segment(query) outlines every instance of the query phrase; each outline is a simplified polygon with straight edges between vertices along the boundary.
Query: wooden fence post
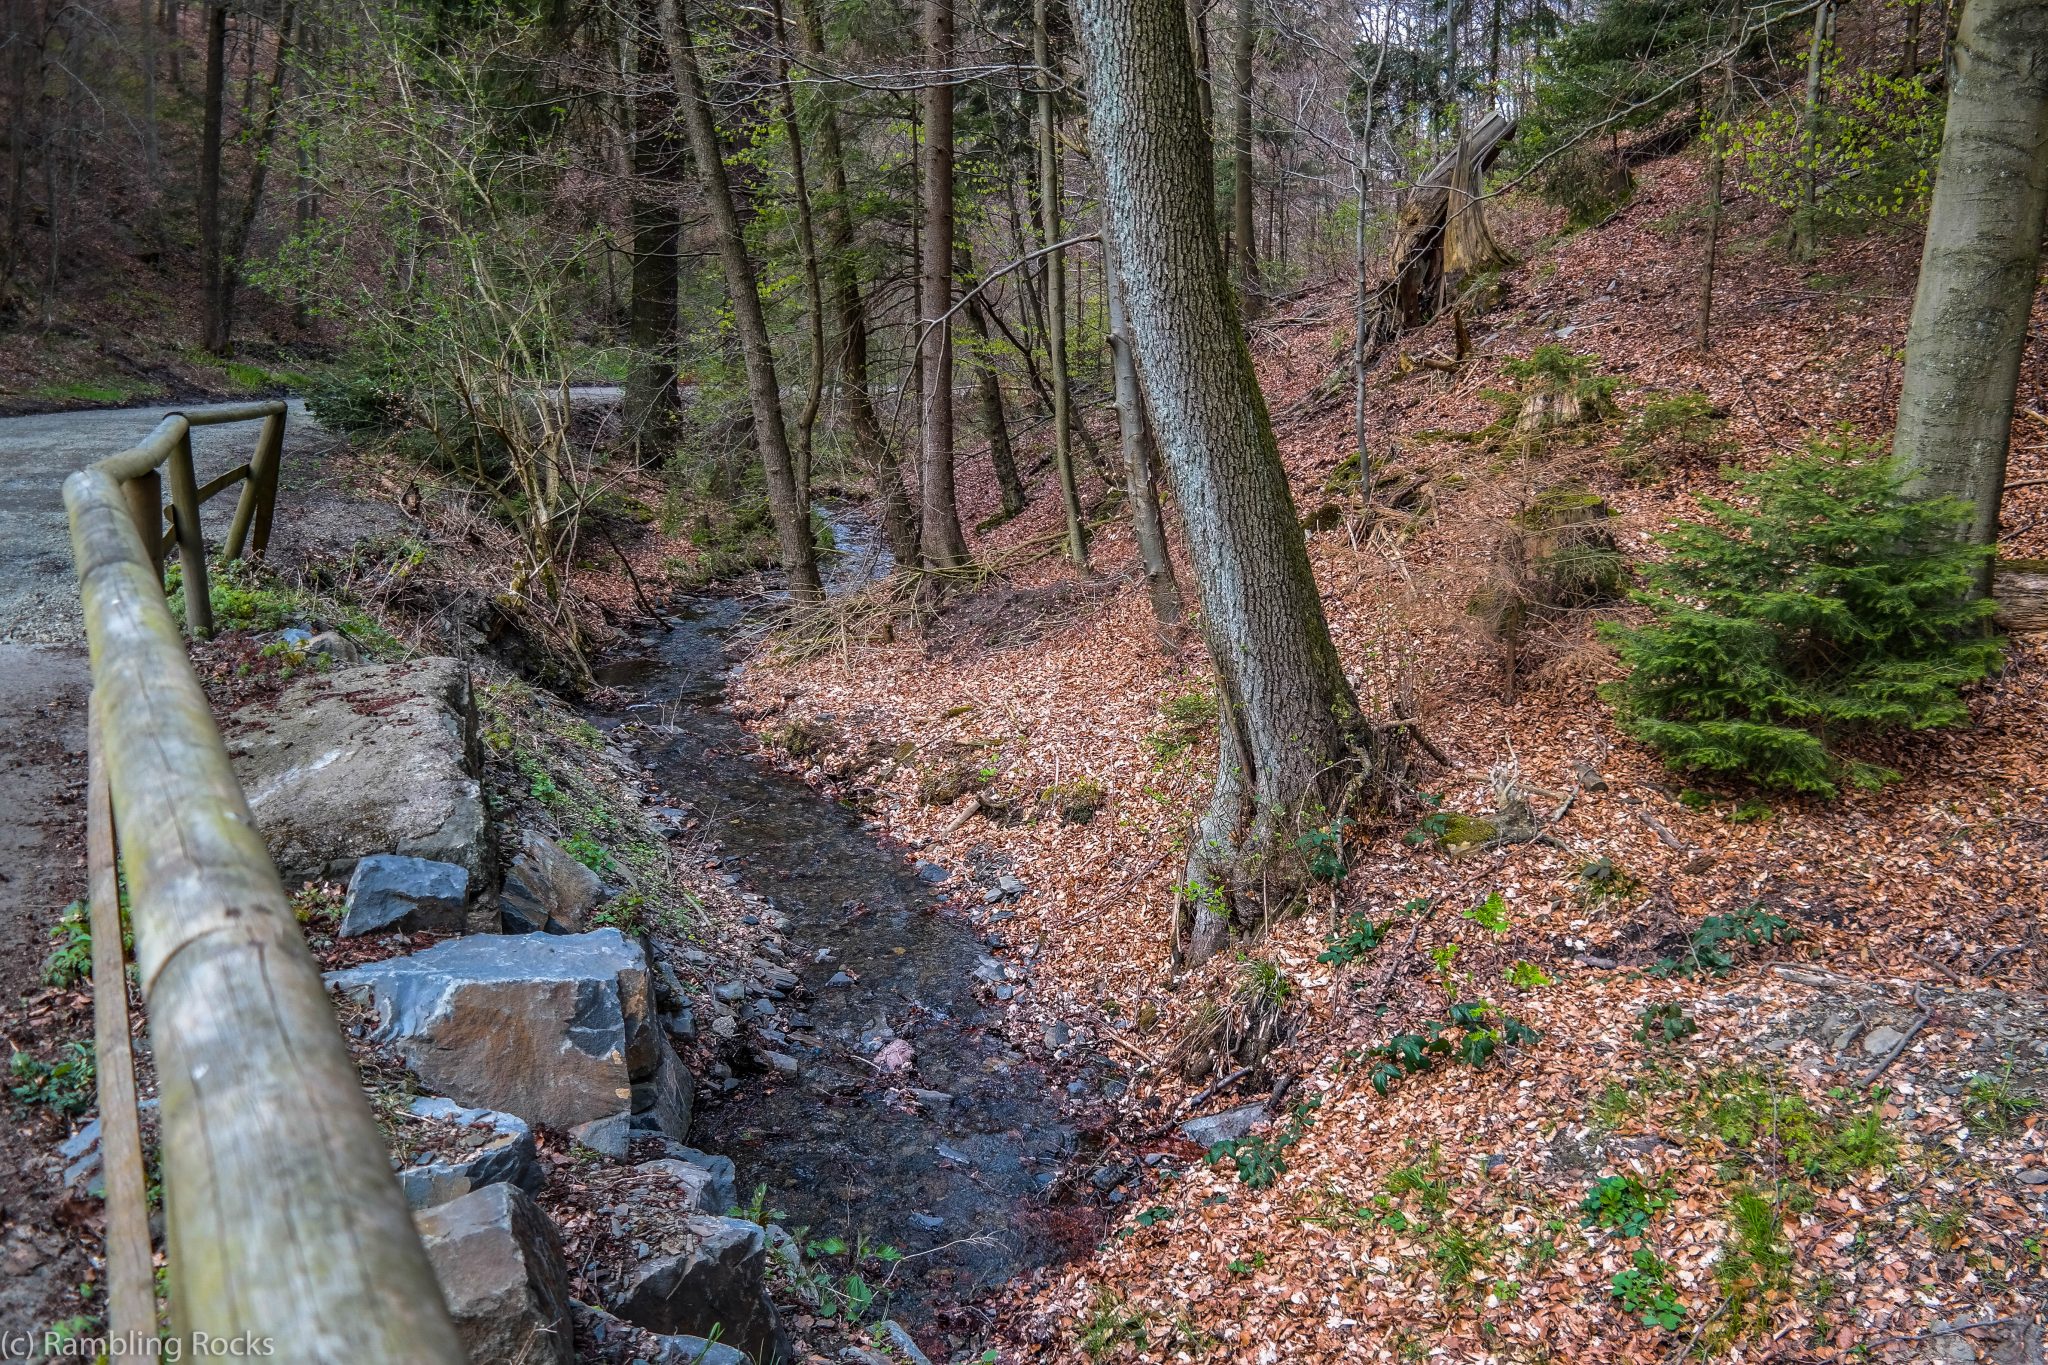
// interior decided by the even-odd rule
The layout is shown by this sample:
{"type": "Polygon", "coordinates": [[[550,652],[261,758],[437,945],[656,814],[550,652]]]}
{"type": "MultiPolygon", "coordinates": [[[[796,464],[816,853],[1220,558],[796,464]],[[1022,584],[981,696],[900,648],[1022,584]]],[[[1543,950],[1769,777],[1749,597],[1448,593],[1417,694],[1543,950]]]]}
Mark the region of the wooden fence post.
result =
{"type": "Polygon", "coordinates": [[[171,491],[189,630],[195,638],[210,638],[213,628],[202,525],[193,459],[191,429],[187,423],[169,459],[171,491]]]}

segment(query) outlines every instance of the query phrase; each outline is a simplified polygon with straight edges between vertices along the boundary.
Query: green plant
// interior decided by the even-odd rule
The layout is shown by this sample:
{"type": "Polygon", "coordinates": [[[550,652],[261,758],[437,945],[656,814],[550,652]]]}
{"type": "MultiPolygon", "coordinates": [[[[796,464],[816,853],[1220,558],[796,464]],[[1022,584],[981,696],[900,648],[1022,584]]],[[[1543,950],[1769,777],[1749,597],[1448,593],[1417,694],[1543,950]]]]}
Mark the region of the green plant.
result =
{"type": "Polygon", "coordinates": [[[1711,1075],[1683,1110],[1686,1121],[1705,1129],[1742,1157],[1730,1166],[1734,1174],[1761,1161],[1779,1161],[1791,1173],[1837,1186],[1862,1170],[1892,1165],[1898,1144],[1882,1120],[1884,1091],[1874,1092],[1864,1115],[1849,1114],[1843,1122],[1796,1090],[1788,1090],[1760,1070],[1748,1068],[1711,1075]]]}
{"type": "Polygon", "coordinates": [[[1601,1227],[1624,1237],[1639,1237],[1646,1230],[1655,1212],[1669,1204],[1668,1191],[1647,1187],[1635,1176],[1624,1174],[1605,1177],[1597,1181],[1581,1202],[1581,1225],[1589,1227],[1601,1227]]]}
{"type": "Polygon", "coordinates": [[[1284,1153],[1305,1136],[1320,1102],[1319,1098],[1313,1097],[1295,1105],[1286,1123],[1270,1136],[1254,1134],[1213,1144],[1205,1154],[1204,1161],[1212,1167],[1224,1159],[1232,1161],[1240,1182],[1255,1190],[1269,1189],[1287,1169],[1284,1153]]]}
{"type": "Polygon", "coordinates": [[[1655,466],[1663,458],[1680,453],[1702,458],[1724,454],[1733,447],[1724,434],[1725,416],[1703,393],[1687,392],[1648,397],[1630,416],[1615,451],[1624,470],[1640,473],[1655,466]]]}
{"type": "Polygon", "coordinates": [[[1617,865],[1610,857],[1604,855],[1582,866],[1579,872],[1577,892],[1579,899],[1594,904],[1604,902],[1630,899],[1642,891],[1643,885],[1640,879],[1617,865]]]}
{"type": "Polygon", "coordinates": [[[45,1106],[60,1116],[74,1117],[92,1106],[96,1092],[95,1049],[90,1041],[72,1041],[63,1045],[55,1062],[45,1062],[24,1051],[16,1050],[11,1056],[9,1069],[14,1097],[25,1104],[45,1106]]]}
{"type": "Polygon", "coordinates": [[[560,842],[561,848],[592,871],[600,875],[616,872],[617,864],[612,854],[587,833],[576,831],[565,836],[560,842]]]}
{"type": "Polygon", "coordinates": [[[1642,1011],[1635,1037],[1646,1043],[1674,1044],[1699,1031],[1697,1023],[1674,1001],[1647,1005],[1642,1011]]]}
{"type": "Polygon", "coordinates": [[[1530,991],[1553,985],[1554,981],[1538,964],[1525,960],[1518,960],[1509,967],[1504,979],[1509,986],[1520,991],[1530,991]]]}
{"type": "Polygon", "coordinates": [[[1715,1278],[1727,1299],[1730,1333],[1737,1336],[1767,1330],[1769,1306],[1791,1293],[1793,1257],[1782,1240],[1782,1217],[1777,1202],[1744,1185],[1733,1192],[1728,1212],[1729,1232],[1714,1268],[1715,1278]]]}
{"type": "Polygon", "coordinates": [[[1603,625],[1629,674],[1603,690],[1624,729],[1659,752],[1674,769],[1744,777],[1761,785],[1833,797],[1843,782],[1878,787],[1897,774],[1845,756],[1838,745],[1848,736],[1956,726],[1969,719],[1960,689],[1987,676],[2003,657],[2003,642],[1985,633],[1995,603],[1971,595],[1989,551],[1958,542],[1953,532],[1969,511],[1958,499],[1909,499],[1900,467],[1870,446],[1845,439],[1814,446],[1735,480],[1750,507],[1703,498],[1713,522],[1688,525],[1658,537],[1670,556],[1644,570],[1647,589],[1633,595],[1656,619],[1641,628],[1603,625]]]}
{"type": "Polygon", "coordinates": [[[1646,1247],[1634,1252],[1631,1268],[1619,1272],[1611,1280],[1610,1293],[1620,1301],[1624,1311],[1636,1317],[1646,1326],[1675,1332],[1685,1318],[1685,1306],[1678,1300],[1667,1279],[1668,1268],[1655,1253],[1646,1247]]]}
{"type": "Polygon", "coordinates": [[[1428,1071],[1441,1060],[1453,1058],[1475,1069],[1487,1063],[1501,1048],[1540,1040],[1538,1032],[1484,1001],[1451,1003],[1446,1018],[1427,1021],[1419,1032],[1399,1033],[1371,1054],[1379,1058],[1369,1077],[1377,1093],[1385,1097],[1395,1079],[1428,1071]]]}
{"type": "Polygon", "coordinates": [[[1092,1311],[1083,1324],[1078,1344],[1091,1361],[1102,1361],[1120,1346],[1130,1344],[1141,1351],[1150,1346],[1145,1316],[1133,1310],[1107,1287],[1098,1288],[1092,1311]]]}
{"type": "MultiPolygon", "coordinates": [[[[1081,777],[1047,787],[1042,798],[1057,814],[1064,823],[1079,825],[1088,823],[1107,804],[1108,796],[1103,783],[1091,777],[1081,777]]],[[[991,771],[984,775],[978,771],[979,785],[985,785],[995,775],[991,771]]]]}
{"type": "Polygon", "coordinates": [[[1167,698],[1159,704],[1159,713],[1162,724],[1145,738],[1145,745],[1157,761],[1167,762],[1185,755],[1207,732],[1217,719],[1218,712],[1215,694],[1201,689],[1190,689],[1167,698]]]}
{"type": "Polygon", "coordinates": [[[1511,926],[1511,918],[1504,898],[1499,891],[1493,891],[1477,904],[1463,912],[1462,918],[1472,921],[1483,929],[1493,933],[1505,933],[1511,926]]]}
{"type": "Polygon", "coordinates": [[[1649,974],[1658,978],[1726,975],[1735,966],[1738,948],[1786,943],[1799,939],[1799,931],[1779,916],[1754,905],[1738,911],[1706,917],[1690,935],[1684,950],[1677,958],[1662,958],[1649,969],[1649,974]]]}
{"type": "Polygon", "coordinates": [[[76,900],[67,906],[48,934],[54,945],[42,963],[42,980],[45,985],[67,989],[90,977],[92,964],[92,942],[89,908],[84,900],[76,900]]]}
{"type": "Polygon", "coordinates": [[[1378,924],[1362,911],[1346,917],[1330,936],[1325,950],[1317,956],[1317,962],[1338,966],[1348,965],[1380,947],[1393,920],[1378,924]]]}
{"type": "Polygon", "coordinates": [[[2017,1090],[2012,1081],[2012,1064],[2009,1060],[1999,1074],[1981,1073],[1970,1078],[1965,1087],[1965,1112],[1977,1125],[1994,1133],[2008,1133],[2022,1123],[2027,1115],[2041,1107],[2041,1100],[2017,1090]]]}
{"type": "Polygon", "coordinates": [[[1812,149],[1809,154],[1805,105],[1789,99],[1770,103],[1750,119],[1719,125],[1709,131],[1723,143],[1735,182],[1795,217],[1807,211],[1806,184],[1813,180],[1812,227],[1824,223],[1857,224],[1916,211],[1931,191],[1942,135],[1944,103],[1917,75],[1900,76],[1862,64],[1846,67],[1831,40],[1823,47],[1822,96],[1815,108],[1812,149]]]}
{"type": "Polygon", "coordinates": [[[1342,878],[1345,871],[1341,828],[1333,825],[1309,830],[1297,839],[1297,849],[1304,857],[1309,875],[1316,880],[1334,882],[1342,878]]]}

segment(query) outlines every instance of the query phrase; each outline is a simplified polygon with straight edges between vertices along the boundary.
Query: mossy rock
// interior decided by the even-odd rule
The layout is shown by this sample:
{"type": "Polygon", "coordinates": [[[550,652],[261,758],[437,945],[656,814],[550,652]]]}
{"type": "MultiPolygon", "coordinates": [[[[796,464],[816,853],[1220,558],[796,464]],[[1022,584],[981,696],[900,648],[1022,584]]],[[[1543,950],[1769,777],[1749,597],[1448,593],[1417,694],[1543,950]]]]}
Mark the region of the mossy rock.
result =
{"type": "Polygon", "coordinates": [[[1079,825],[1089,823],[1107,803],[1107,793],[1102,784],[1091,778],[1079,778],[1047,788],[1044,794],[1044,800],[1064,823],[1079,825]]]}
{"type": "Polygon", "coordinates": [[[977,763],[962,759],[927,770],[920,777],[916,798],[925,806],[949,806],[971,792],[979,791],[988,785],[990,778],[977,763]]]}
{"type": "Polygon", "coordinates": [[[1436,839],[1437,846],[1448,852],[1455,853],[1471,850],[1490,843],[1499,837],[1499,827],[1493,820],[1447,811],[1443,817],[1442,828],[1436,839]]]}

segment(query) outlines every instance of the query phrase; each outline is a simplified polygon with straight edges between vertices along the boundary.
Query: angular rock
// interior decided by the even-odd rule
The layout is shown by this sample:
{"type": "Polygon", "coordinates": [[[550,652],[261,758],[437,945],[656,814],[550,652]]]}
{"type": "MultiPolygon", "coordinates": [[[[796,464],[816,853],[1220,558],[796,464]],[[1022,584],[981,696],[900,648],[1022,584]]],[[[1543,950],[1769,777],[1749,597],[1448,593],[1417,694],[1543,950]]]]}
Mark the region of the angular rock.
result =
{"type": "Polygon", "coordinates": [[[346,893],[346,908],[338,937],[347,938],[394,927],[409,931],[432,930],[458,933],[463,931],[469,881],[468,871],[460,865],[397,854],[374,854],[360,859],[352,873],[346,893]]]}
{"type": "Polygon", "coordinates": [[[442,1097],[420,1097],[409,1107],[416,1116],[461,1125],[474,1139],[474,1145],[401,1169],[397,1176],[413,1209],[426,1209],[442,1204],[494,1183],[513,1184],[530,1194],[537,1193],[544,1180],[532,1131],[527,1123],[514,1115],[465,1107],[442,1097]]]}
{"type": "Polygon", "coordinates": [[[549,838],[535,831],[522,831],[521,848],[508,871],[500,896],[501,915],[506,932],[536,932],[579,933],[585,929],[588,915],[604,898],[604,887],[595,873],[549,838]]]}
{"type": "Polygon", "coordinates": [[[764,1230],[758,1225],[738,1219],[693,1215],[684,1221],[693,1244],[687,1251],[652,1258],[628,1270],[620,1300],[608,1306],[619,1317],[660,1334],[686,1333],[716,1339],[734,1346],[761,1365],[770,1365],[790,1359],[789,1345],[777,1313],[762,1287],[766,1258],[764,1230]]]}
{"type": "Polygon", "coordinates": [[[697,1167],[709,1176],[708,1196],[713,1207],[707,1211],[721,1215],[727,1214],[738,1207],[736,1168],[729,1156],[709,1154],[670,1140],[664,1147],[665,1159],[679,1161],[697,1167]]]}
{"type": "Polygon", "coordinates": [[[1230,1109],[1214,1115],[1190,1120],[1179,1126],[1182,1137],[1204,1147],[1244,1137],[1268,1117],[1267,1107],[1262,1101],[1230,1109]]]}
{"type": "Polygon", "coordinates": [[[633,1170],[654,1180],[660,1180],[674,1187],[674,1196],[664,1196],[664,1205],[672,1203],[688,1211],[717,1216],[723,1216],[732,1205],[721,1202],[722,1191],[716,1178],[702,1167],[678,1159],[663,1158],[639,1163],[633,1170]]]}
{"type": "Polygon", "coordinates": [[[932,1365],[931,1359],[920,1349],[915,1339],[906,1328],[892,1319],[886,1319],[878,1326],[891,1346],[911,1365],[932,1365]]]}
{"type": "Polygon", "coordinates": [[[366,665],[335,674],[311,673],[288,685],[268,709],[246,708],[239,714],[226,743],[252,814],[287,887],[306,880],[347,878],[362,857],[391,852],[456,864],[480,884],[490,857],[474,707],[467,665],[450,658],[426,658],[399,664],[366,665]]]}
{"type": "Polygon", "coordinates": [[[701,1337],[685,1335],[656,1336],[659,1345],[656,1354],[650,1357],[649,1365],[754,1365],[748,1356],[724,1342],[713,1342],[701,1337]]]}
{"type": "Polygon", "coordinates": [[[328,975],[328,983],[374,1008],[379,1022],[374,1037],[395,1047],[428,1087],[461,1103],[512,1113],[534,1124],[564,1128],[632,1111],[634,1081],[655,1078],[667,1047],[654,1022],[644,953],[613,928],[577,935],[477,935],[450,940],[423,951],[328,975]]]}
{"type": "Polygon", "coordinates": [[[575,1356],[568,1279],[555,1229],[529,1195],[515,1186],[499,1182],[415,1215],[415,1222],[447,1304],[473,1365],[574,1365],[575,1356]]]}
{"type": "Polygon", "coordinates": [[[675,1141],[687,1140],[693,1115],[694,1079],[665,1037],[657,1031],[654,1041],[657,1060],[653,1076],[633,1084],[633,1107],[636,1127],[650,1128],[675,1141]]]}
{"type": "Polygon", "coordinates": [[[633,1134],[630,1116],[622,1113],[576,1125],[568,1131],[573,1144],[616,1161],[623,1161],[628,1157],[633,1134]]]}

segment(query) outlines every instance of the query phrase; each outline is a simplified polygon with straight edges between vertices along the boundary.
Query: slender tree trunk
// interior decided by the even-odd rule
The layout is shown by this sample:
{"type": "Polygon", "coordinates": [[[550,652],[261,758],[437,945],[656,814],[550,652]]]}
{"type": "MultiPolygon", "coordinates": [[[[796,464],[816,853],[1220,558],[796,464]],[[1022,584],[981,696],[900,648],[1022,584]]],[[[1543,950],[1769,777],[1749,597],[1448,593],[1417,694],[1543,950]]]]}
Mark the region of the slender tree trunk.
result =
{"type": "MultiPolygon", "coordinates": [[[[1066,342],[1065,251],[1053,248],[1045,257],[1045,315],[1053,404],[1052,419],[1056,473],[1064,508],[1068,555],[1076,566],[1087,567],[1087,538],[1072,455],[1072,421],[1069,364],[1066,342]]],[[[1046,0],[1034,0],[1034,58],[1037,66],[1040,214],[1044,246],[1054,247],[1062,238],[1057,116],[1055,111],[1046,0]]]]}
{"type": "Polygon", "coordinates": [[[1374,474],[1367,430],[1367,373],[1368,333],[1373,321],[1369,288],[1370,272],[1367,258],[1370,157],[1381,77],[1392,40],[1392,10],[1379,40],[1374,69],[1365,93],[1365,116],[1356,154],[1356,217],[1354,243],[1356,290],[1352,363],[1355,448],[1359,463],[1360,499],[1364,511],[1371,513],[1374,474]]]}
{"type": "Polygon", "coordinates": [[[1963,533],[1974,545],[1996,545],[2017,384],[2037,284],[2044,213],[2048,211],[2048,9],[2039,0],[1968,0],[1953,47],[1954,75],[1906,350],[1894,452],[1912,473],[1912,489],[1921,496],[1954,496],[1972,508],[1963,533]]]}
{"type": "Polygon", "coordinates": [[[157,34],[154,11],[156,0],[139,0],[139,68],[141,76],[142,116],[141,141],[145,173],[152,183],[150,189],[153,196],[160,188],[154,183],[160,173],[160,160],[156,98],[157,34]]]}
{"type": "MultiPolygon", "coordinates": [[[[823,290],[802,131],[795,104],[790,64],[785,56],[778,56],[780,113],[789,150],[798,241],[806,292],[808,383],[804,408],[799,416],[794,456],[797,487],[808,516],[816,423],[822,404],[826,361],[823,290]]],[[[778,53],[787,53],[789,46],[781,0],[773,0],[772,19],[778,53]]]]}
{"type": "Polygon", "coordinates": [[[224,349],[232,349],[238,290],[242,281],[244,257],[266,189],[270,155],[284,100],[284,83],[295,34],[296,5],[287,3],[279,14],[274,65],[267,87],[268,97],[249,140],[253,162],[246,194],[235,223],[225,243],[222,270],[220,308],[220,338],[224,349]]]}
{"type": "Polygon", "coordinates": [[[1909,0],[1905,8],[1905,26],[1899,74],[1902,78],[1911,78],[1919,69],[1920,61],[1919,52],[1924,0],[1909,0]]]}
{"type": "Polygon", "coordinates": [[[207,34],[205,80],[203,100],[201,158],[197,199],[201,248],[202,296],[202,349],[214,355],[226,355],[228,344],[223,313],[223,277],[221,209],[222,149],[224,112],[227,11],[224,3],[209,3],[205,11],[207,34]]]}
{"type": "Polygon", "coordinates": [[[1818,254],[1817,196],[1819,115],[1825,59],[1834,13],[1833,0],[1825,0],[1816,12],[1809,52],[1801,136],[1804,167],[1800,183],[1800,199],[1792,235],[1793,258],[1802,262],[1812,262],[1818,254]]]}
{"type": "Polygon", "coordinates": [[[673,131],[674,102],[670,92],[658,88],[654,77],[667,63],[658,5],[644,2],[627,13],[634,19],[631,45],[620,59],[630,62],[627,97],[623,101],[632,170],[630,208],[632,256],[629,280],[628,335],[632,353],[626,377],[623,413],[635,457],[643,467],[660,467],[674,448],[679,432],[680,406],[677,375],[681,337],[679,306],[681,187],[685,158],[673,131]]]}
{"type": "MultiPolygon", "coordinates": [[[[982,296],[976,295],[963,310],[974,341],[970,356],[975,375],[978,414],[981,431],[988,444],[990,461],[1000,490],[1003,517],[1014,517],[1027,506],[1027,495],[1016,465],[1000,376],[990,357],[992,343],[982,296]]],[[[972,284],[976,279],[970,248],[963,243],[958,254],[962,278],[972,284]]]]}
{"type": "Polygon", "coordinates": [[[1201,960],[1223,945],[1231,913],[1285,907],[1303,874],[1289,866],[1303,822],[1339,822],[1346,793],[1375,772],[1352,692],[1328,631],[1285,473],[1239,317],[1199,171],[1211,152],[1200,122],[1197,84],[1183,16],[1170,0],[1082,0],[1078,7],[1093,77],[1090,127],[1128,316],[1200,589],[1202,624],[1216,672],[1223,744],[1215,793],[1197,834],[1185,877],[1194,906],[1187,955],[1201,960]]]}
{"type": "Polygon", "coordinates": [[[720,137],[704,85],[688,20],[676,0],[658,0],[676,91],[692,154],[710,209],[747,375],[750,404],[784,571],[793,597],[799,603],[822,601],[823,592],[816,562],[814,540],[796,483],[783,415],[773,353],[762,310],[755,272],[733,195],[720,137]]]}
{"type": "MultiPolygon", "coordinates": [[[[1203,128],[1214,143],[1215,133],[1207,29],[1204,13],[1206,0],[1185,0],[1191,49],[1194,55],[1198,78],[1198,91],[1203,128]]],[[[1210,169],[1213,196],[1213,165],[1210,169]]]]}
{"type": "MultiPolygon", "coordinates": [[[[957,511],[954,471],[953,351],[951,321],[954,239],[954,87],[945,75],[933,75],[923,91],[925,223],[922,246],[921,286],[923,403],[921,430],[922,556],[927,569],[943,571],[966,565],[968,554],[957,511]]],[[[924,39],[927,67],[934,73],[948,72],[953,63],[955,17],[952,0],[923,0],[924,39]]]]}
{"type": "MultiPolygon", "coordinates": [[[[856,462],[869,475],[880,510],[883,536],[896,563],[908,569],[918,563],[919,535],[916,511],[909,499],[874,406],[870,383],[866,312],[858,280],[852,212],[837,111],[828,103],[820,115],[817,132],[817,151],[825,187],[823,214],[823,260],[830,274],[825,296],[839,355],[842,399],[856,462]]],[[[807,56],[821,60],[825,55],[823,29],[813,0],[799,0],[797,14],[801,40],[807,56]]]]}
{"type": "Polygon", "coordinates": [[[1255,33],[1253,0],[1237,0],[1234,42],[1232,143],[1233,147],[1233,231],[1235,276],[1244,316],[1248,319],[1258,315],[1260,299],[1259,267],[1254,216],[1254,178],[1252,116],[1255,33]]]}
{"type": "Polygon", "coordinates": [[[1731,117],[1735,75],[1732,52],[1723,62],[1721,96],[1708,148],[1707,214],[1696,340],[1702,354],[1711,351],[1711,329],[1713,294],[1722,226],[1725,167],[1725,130],[1731,117]]]}
{"type": "Polygon", "coordinates": [[[1161,643],[1170,654],[1179,652],[1184,605],[1170,556],[1157,490],[1155,445],[1112,253],[1106,250],[1104,280],[1115,399],[1134,534],[1161,643]]]}

